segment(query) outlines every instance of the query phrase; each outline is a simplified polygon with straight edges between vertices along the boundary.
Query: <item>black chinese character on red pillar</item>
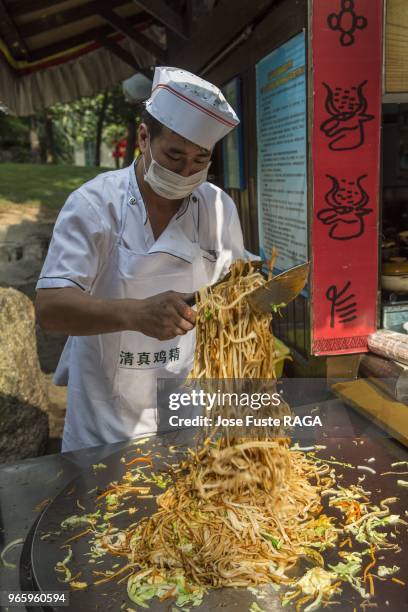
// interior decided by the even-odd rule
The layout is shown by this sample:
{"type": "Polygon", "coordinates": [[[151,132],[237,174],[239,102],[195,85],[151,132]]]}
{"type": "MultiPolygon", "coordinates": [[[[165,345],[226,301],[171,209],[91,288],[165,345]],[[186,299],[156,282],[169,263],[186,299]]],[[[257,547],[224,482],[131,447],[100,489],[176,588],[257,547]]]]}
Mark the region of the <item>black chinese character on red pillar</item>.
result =
{"type": "Polygon", "coordinates": [[[325,104],[325,108],[330,117],[321,124],[320,129],[330,141],[328,147],[334,151],[340,151],[357,149],[364,144],[365,138],[365,124],[374,119],[374,116],[366,113],[368,104],[363,92],[363,88],[368,82],[364,81],[359,85],[348,88],[337,87],[333,90],[327,83],[322,82],[327,91],[325,104]]]}
{"type": "Polygon", "coordinates": [[[340,38],[340,44],[345,47],[353,45],[355,41],[355,34],[356,30],[362,30],[366,28],[368,24],[367,18],[361,15],[357,15],[354,9],[355,4],[354,0],[341,0],[341,10],[337,13],[331,13],[327,19],[328,26],[334,31],[338,31],[341,33],[340,38]]]}
{"type": "Polygon", "coordinates": [[[335,285],[331,285],[326,292],[326,298],[331,303],[330,320],[330,327],[333,328],[339,323],[345,324],[357,319],[357,303],[355,300],[355,294],[350,292],[351,283],[349,280],[341,290],[335,285]]]}
{"type": "Polygon", "coordinates": [[[365,207],[369,201],[368,195],[361,184],[361,182],[367,175],[362,175],[355,181],[343,178],[339,180],[335,176],[327,175],[332,182],[332,186],[325,196],[325,200],[329,207],[321,210],[317,213],[318,219],[325,225],[330,227],[329,233],[329,237],[336,240],[348,240],[359,237],[363,234],[365,229],[364,218],[367,214],[371,213],[373,209],[365,207]]]}

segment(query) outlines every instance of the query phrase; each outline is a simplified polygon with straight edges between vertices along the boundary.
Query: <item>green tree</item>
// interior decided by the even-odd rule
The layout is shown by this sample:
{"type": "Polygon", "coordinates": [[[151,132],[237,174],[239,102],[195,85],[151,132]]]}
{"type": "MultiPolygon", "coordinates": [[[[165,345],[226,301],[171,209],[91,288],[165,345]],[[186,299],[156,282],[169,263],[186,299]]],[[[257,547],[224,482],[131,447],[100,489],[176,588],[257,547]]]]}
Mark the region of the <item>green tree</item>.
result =
{"type": "Polygon", "coordinates": [[[28,118],[13,117],[0,110],[0,159],[16,161],[30,161],[30,126],[28,118]]]}
{"type": "MultiPolygon", "coordinates": [[[[111,148],[115,147],[114,143],[126,138],[127,144],[123,163],[128,166],[133,159],[136,143],[137,126],[140,119],[140,106],[127,103],[122,91],[122,86],[120,85],[91,97],[85,97],[69,103],[53,105],[32,117],[11,117],[0,110],[0,149],[4,152],[2,157],[16,161],[40,161],[44,163],[73,163],[75,146],[81,145],[91,150],[91,156],[96,166],[100,166],[101,145],[103,141],[111,148]]],[[[117,167],[120,160],[116,157],[117,167]]]]}
{"type": "Polygon", "coordinates": [[[94,153],[95,165],[100,166],[100,150],[102,141],[111,147],[113,142],[127,137],[127,147],[124,160],[125,164],[131,163],[136,145],[136,131],[140,113],[140,109],[126,101],[123,94],[121,84],[111,89],[92,97],[83,98],[67,104],[59,104],[52,108],[54,120],[62,129],[73,144],[83,144],[88,141],[94,143],[94,153]]]}
{"type": "Polygon", "coordinates": [[[108,101],[109,96],[108,92],[104,92],[92,97],[85,97],[66,104],[59,104],[52,107],[54,121],[65,134],[73,146],[80,144],[83,145],[88,141],[94,143],[95,150],[94,154],[96,165],[100,165],[100,146],[108,101]]]}
{"type": "MultiPolygon", "coordinates": [[[[137,137],[137,126],[140,121],[140,116],[141,106],[127,102],[123,94],[122,85],[117,85],[110,92],[110,96],[107,115],[108,117],[109,128],[113,125],[117,126],[118,133],[123,129],[125,133],[122,139],[126,135],[127,143],[123,165],[128,165],[133,161],[137,137]]],[[[112,132],[107,131],[108,139],[112,132]]]]}

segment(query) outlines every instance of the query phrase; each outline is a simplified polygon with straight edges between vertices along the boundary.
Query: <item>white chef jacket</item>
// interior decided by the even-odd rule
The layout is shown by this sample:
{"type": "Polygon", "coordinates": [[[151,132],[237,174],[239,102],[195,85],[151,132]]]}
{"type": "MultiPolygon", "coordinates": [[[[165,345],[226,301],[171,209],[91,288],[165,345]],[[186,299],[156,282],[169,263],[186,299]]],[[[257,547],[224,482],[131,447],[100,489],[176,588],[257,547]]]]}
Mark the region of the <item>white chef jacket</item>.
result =
{"type": "MultiPolygon", "coordinates": [[[[68,198],[57,219],[49,249],[36,288],[77,287],[100,298],[143,297],[143,271],[148,261],[149,273],[146,283],[158,282],[146,294],[153,295],[174,287],[179,291],[188,292],[214,282],[223,275],[234,260],[247,257],[243,242],[242,232],[236,208],[231,198],[223,190],[206,181],[187,198],[156,242],[132,166],[128,168],[102,173],[73,192],[68,198]],[[198,248],[198,269],[188,265],[190,243],[198,248]],[[200,270],[200,278],[187,283],[190,270],[200,270]],[[118,252],[120,284],[116,283],[117,271],[112,265],[118,252]],[[139,267],[134,263],[141,258],[144,266],[139,267]]],[[[153,392],[157,376],[173,373],[174,363],[163,372],[155,370],[154,375],[141,394],[140,389],[152,374],[153,370],[138,368],[132,372],[119,370],[128,379],[120,383],[110,374],[116,367],[116,352],[123,354],[129,340],[146,343],[154,342],[156,351],[161,342],[131,331],[124,340],[120,333],[91,336],[70,337],[65,348],[56,372],[56,384],[68,383],[68,402],[63,443],[63,451],[126,439],[156,431],[155,417],[143,417],[154,405],[153,392]],[[133,384],[139,391],[133,395],[128,391],[133,384]],[[126,382],[142,376],[138,384],[126,382]],[[115,401],[119,406],[115,414],[115,401]]],[[[193,340],[183,365],[174,372],[186,374],[191,363],[194,346],[193,340]]]]}

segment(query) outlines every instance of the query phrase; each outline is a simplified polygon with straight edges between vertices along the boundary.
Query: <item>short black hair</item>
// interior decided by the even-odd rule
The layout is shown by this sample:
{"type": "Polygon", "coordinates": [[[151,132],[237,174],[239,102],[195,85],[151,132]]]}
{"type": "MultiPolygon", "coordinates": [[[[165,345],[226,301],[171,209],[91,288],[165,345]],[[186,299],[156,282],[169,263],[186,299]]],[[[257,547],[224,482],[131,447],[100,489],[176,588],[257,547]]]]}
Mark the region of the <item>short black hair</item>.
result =
{"type": "Polygon", "coordinates": [[[151,141],[160,136],[162,132],[163,128],[163,124],[154,117],[145,109],[143,109],[141,115],[141,123],[146,124],[149,130],[151,141]]]}

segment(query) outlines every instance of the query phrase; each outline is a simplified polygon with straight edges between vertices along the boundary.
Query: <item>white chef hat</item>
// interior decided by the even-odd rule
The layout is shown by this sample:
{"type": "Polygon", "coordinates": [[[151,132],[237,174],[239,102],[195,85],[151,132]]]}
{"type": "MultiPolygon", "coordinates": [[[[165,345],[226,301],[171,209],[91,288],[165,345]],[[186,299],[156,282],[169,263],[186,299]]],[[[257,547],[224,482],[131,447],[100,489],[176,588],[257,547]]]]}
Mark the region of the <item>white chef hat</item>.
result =
{"type": "Polygon", "coordinates": [[[156,67],[150,97],[145,104],[146,110],[156,119],[175,132],[183,136],[190,141],[208,150],[212,149],[215,143],[232,130],[239,122],[237,115],[218,87],[185,70],[171,67],[156,67]]]}

